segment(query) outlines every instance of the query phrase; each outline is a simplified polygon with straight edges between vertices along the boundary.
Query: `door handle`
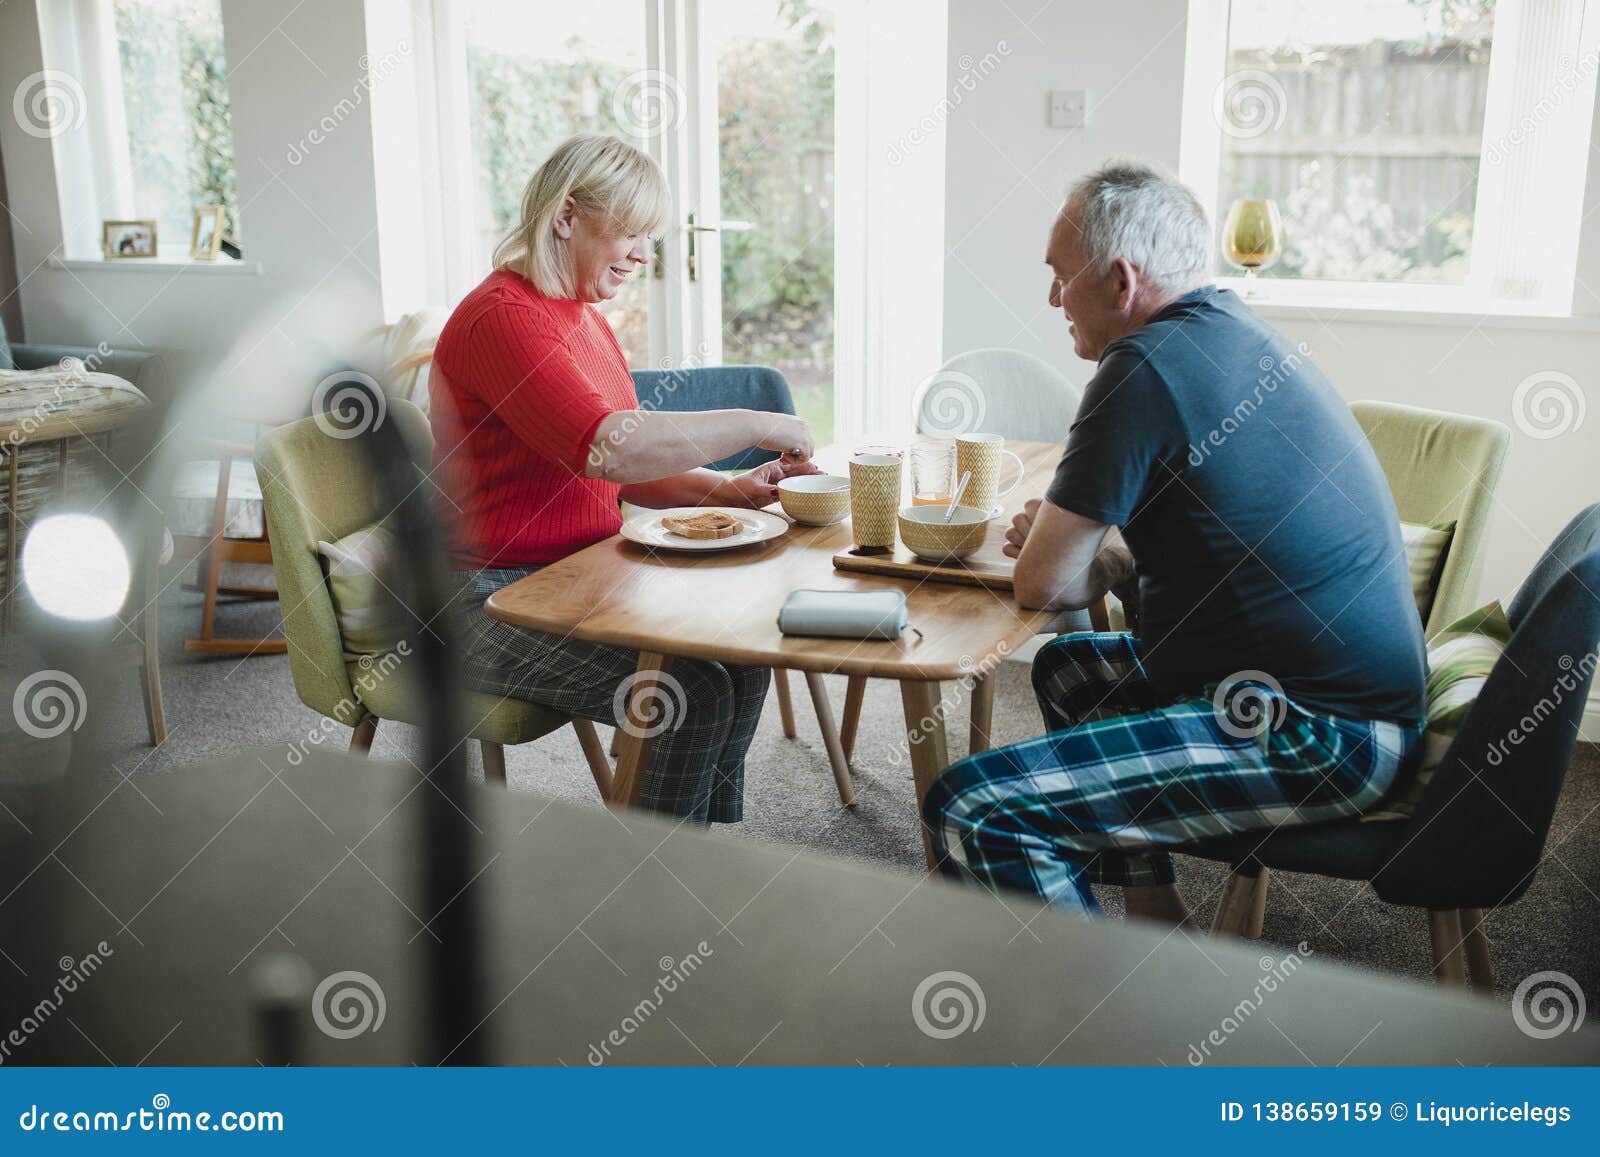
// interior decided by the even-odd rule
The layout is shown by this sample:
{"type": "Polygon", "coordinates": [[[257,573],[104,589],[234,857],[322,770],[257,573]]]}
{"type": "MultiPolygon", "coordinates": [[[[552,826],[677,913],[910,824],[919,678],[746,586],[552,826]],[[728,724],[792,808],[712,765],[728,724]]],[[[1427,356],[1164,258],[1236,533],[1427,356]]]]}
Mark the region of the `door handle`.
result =
{"type": "Polygon", "coordinates": [[[724,218],[719,224],[710,225],[697,222],[695,213],[691,212],[688,216],[686,225],[687,239],[687,268],[689,281],[698,281],[698,253],[697,236],[702,233],[723,232],[744,232],[755,228],[752,222],[741,220],[724,218]]]}

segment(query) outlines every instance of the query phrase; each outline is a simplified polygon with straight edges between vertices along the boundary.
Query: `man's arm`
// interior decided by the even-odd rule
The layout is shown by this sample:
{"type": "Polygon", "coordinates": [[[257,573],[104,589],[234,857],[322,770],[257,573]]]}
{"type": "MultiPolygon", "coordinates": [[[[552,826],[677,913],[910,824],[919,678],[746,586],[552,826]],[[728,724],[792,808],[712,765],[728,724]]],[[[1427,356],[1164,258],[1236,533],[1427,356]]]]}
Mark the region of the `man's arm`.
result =
{"type": "Polygon", "coordinates": [[[1017,559],[1013,593],[1019,605],[1027,609],[1062,610],[1083,609],[1134,576],[1133,563],[1114,528],[1045,501],[1031,500],[1007,532],[1006,554],[1017,559]]]}

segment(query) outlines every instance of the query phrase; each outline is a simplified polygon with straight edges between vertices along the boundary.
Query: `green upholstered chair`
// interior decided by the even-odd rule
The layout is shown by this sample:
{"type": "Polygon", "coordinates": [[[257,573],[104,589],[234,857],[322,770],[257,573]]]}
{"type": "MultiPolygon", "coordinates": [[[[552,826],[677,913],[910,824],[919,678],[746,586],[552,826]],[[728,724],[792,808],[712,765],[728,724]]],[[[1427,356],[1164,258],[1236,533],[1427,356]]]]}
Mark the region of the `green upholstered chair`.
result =
{"type": "Polygon", "coordinates": [[[1401,521],[1423,526],[1456,523],[1423,632],[1428,636],[1476,607],[1483,539],[1490,509],[1509,444],[1509,429],[1496,421],[1378,401],[1352,402],[1351,409],[1373,447],[1387,479],[1401,521]]]}
{"type": "MultiPolygon", "coordinates": [[[[421,720],[417,683],[407,666],[413,659],[394,654],[352,660],[343,642],[317,542],[337,540],[379,520],[374,475],[361,440],[331,437],[310,417],[265,432],[255,447],[255,462],[263,496],[293,681],[300,700],[317,712],[354,728],[351,750],[368,749],[382,718],[414,723],[421,720]]],[[[611,767],[592,723],[535,705],[468,690],[463,704],[472,737],[480,741],[487,779],[505,782],[504,745],[532,741],[571,722],[603,798],[609,798],[611,767]]],[[[431,459],[432,439],[426,414],[408,401],[389,399],[385,421],[394,422],[414,461],[425,468],[431,459]]]]}

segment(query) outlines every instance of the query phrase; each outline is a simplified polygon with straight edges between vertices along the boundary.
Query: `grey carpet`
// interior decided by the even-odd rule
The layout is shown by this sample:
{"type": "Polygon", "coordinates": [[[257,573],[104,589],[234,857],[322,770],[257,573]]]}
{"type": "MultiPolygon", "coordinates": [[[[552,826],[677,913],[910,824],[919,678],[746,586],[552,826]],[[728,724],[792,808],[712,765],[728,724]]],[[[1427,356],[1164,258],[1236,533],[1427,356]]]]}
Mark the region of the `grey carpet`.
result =
{"type": "MultiPolygon", "coordinates": [[[[803,680],[793,678],[800,738],[782,737],[775,700],[770,702],[750,754],[745,823],[725,829],[732,837],[784,842],[906,873],[920,871],[921,857],[901,709],[896,685],[876,680],[869,685],[855,754],[857,807],[848,810],[839,803],[803,680]]],[[[100,722],[113,738],[113,759],[122,774],[145,776],[248,747],[303,742],[312,734],[341,749],[347,742],[347,729],[325,730],[293,693],[287,656],[218,657],[187,654],[180,640],[198,624],[199,596],[178,591],[163,608],[163,683],[170,738],[158,751],[148,747],[135,677],[130,675],[100,722]]],[[[1596,813],[1600,806],[1600,749],[1582,744],[1570,769],[1540,873],[1521,902],[1492,914],[1488,923],[1503,997],[1530,973],[1558,969],[1577,980],[1593,1008],[1600,999],[1600,866],[1596,813]]],[[[1308,942],[1315,954],[1425,981],[1429,975],[1426,921],[1422,913],[1383,905],[1363,884],[1279,873],[1273,876],[1264,940],[1280,946],[1308,942]]],[[[506,752],[511,788],[598,806],[595,790],[573,733],[567,729],[506,752]]],[[[1023,664],[1007,663],[1001,669],[994,724],[996,743],[1036,735],[1040,723],[1023,664]]],[[[279,631],[277,603],[225,603],[218,616],[218,633],[254,637],[279,631]]],[[[1222,866],[1180,858],[1179,879],[1193,909],[1208,922],[1225,877],[1222,866]]],[[[417,735],[403,724],[384,723],[373,750],[381,757],[416,757],[417,735]]],[[[966,704],[948,700],[952,757],[966,753],[966,704]]],[[[843,703],[843,680],[828,679],[836,713],[843,703]]],[[[1115,888],[1105,890],[1106,912],[1120,911],[1115,888]]]]}

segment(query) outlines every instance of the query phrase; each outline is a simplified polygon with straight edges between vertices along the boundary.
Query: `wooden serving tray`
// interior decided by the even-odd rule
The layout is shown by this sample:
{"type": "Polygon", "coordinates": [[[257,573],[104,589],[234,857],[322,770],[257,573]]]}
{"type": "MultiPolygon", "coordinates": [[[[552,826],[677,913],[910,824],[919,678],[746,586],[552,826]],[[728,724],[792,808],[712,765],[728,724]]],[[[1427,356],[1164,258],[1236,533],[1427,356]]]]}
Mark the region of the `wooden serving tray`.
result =
{"type": "Polygon", "coordinates": [[[836,554],[832,558],[835,568],[843,571],[981,587],[1009,593],[1013,590],[1014,561],[1006,558],[995,560],[976,556],[941,564],[932,564],[919,559],[902,545],[898,545],[891,554],[862,555],[847,551],[836,554]]]}

